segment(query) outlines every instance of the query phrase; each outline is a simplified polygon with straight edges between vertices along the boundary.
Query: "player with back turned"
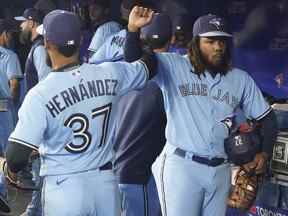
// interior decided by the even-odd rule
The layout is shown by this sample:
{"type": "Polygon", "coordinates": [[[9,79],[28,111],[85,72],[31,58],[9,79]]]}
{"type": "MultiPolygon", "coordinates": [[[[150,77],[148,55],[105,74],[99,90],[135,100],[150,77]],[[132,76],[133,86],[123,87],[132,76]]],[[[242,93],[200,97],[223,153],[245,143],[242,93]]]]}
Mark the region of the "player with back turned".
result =
{"type": "MultiPolygon", "coordinates": [[[[230,186],[230,167],[227,161],[227,155],[224,149],[224,141],[229,135],[229,129],[231,125],[226,123],[234,117],[236,109],[240,107],[248,118],[253,119],[261,124],[260,130],[263,135],[262,148],[260,152],[256,154],[252,162],[246,163],[245,167],[258,173],[263,172],[265,165],[271,154],[277,131],[276,119],[274,113],[264,99],[259,89],[251,77],[245,72],[239,69],[231,67],[228,42],[231,35],[227,32],[225,24],[222,18],[209,14],[196,19],[193,29],[193,37],[188,50],[188,58],[175,54],[167,53],[161,54],[157,52],[156,57],[158,64],[158,72],[154,79],[162,90],[167,118],[166,136],[167,142],[162,152],[152,166],[152,171],[155,178],[160,199],[163,216],[189,216],[193,215],[214,216],[225,216],[228,194],[230,186]]],[[[136,14],[129,21],[129,25],[125,46],[125,59],[130,60],[137,52],[141,52],[138,33],[139,29],[145,25],[137,25],[137,20],[142,18],[136,14]]],[[[136,10],[147,10],[137,6],[136,10]]]]}
{"type": "MultiPolygon", "coordinates": [[[[19,121],[10,137],[6,156],[7,162],[2,158],[1,163],[7,177],[12,181],[17,183],[15,174],[25,167],[32,150],[36,150],[40,153],[41,163],[40,174],[43,178],[42,201],[43,215],[85,215],[120,216],[120,203],[118,187],[115,175],[112,171],[112,162],[114,157],[113,144],[113,128],[116,103],[122,95],[133,89],[142,88],[153,75],[153,61],[149,61],[149,56],[131,64],[122,62],[116,63],[106,63],[99,65],[79,64],[80,22],[77,16],[70,12],[62,10],[55,10],[46,15],[42,25],[37,30],[44,38],[45,45],[51,62],[53,71],[42,81],[29,91],[19,112],[19,121]]],[[[151,20],[153,12],[143,15],[145,20],[151,20]]]]}

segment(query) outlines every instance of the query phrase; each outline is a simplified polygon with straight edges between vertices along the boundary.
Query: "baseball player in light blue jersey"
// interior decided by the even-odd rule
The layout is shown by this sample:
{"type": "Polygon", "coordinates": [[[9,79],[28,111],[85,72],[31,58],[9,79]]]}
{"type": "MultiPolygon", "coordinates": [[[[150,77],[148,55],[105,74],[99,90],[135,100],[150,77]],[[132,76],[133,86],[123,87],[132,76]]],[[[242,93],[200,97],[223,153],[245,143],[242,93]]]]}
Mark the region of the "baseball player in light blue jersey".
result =
{"type": "MultiPolygon", "coordinates": [[[[120,212],[120,202],[117,182],[112,170],[112,162],[114,158],[113,143],[113,127],[116,103],[120,96],[131,90],[143,87],[149,78],[153,77],[153,61],[149,62],[149,56],[133,63],[106,63],[99,65],[84,64],[80,66],[78,57],[80,40],[80,22],[77,16],[70,12],[62,10],[55,10],[46,15],[42,26],[38,28],[38,32],[44,35],[45,46],[51,61],[53,71],[42,81],[29,91],[19,111],[19,120],[14,131],[10,136],[6,155],[9,173],[15,174],[25,167],[29,156],[34,149],[40,153],[41,163],[40,174],[43,178],[42,201],[43,215],[53,215],[70,216],[77,215],[118,216],[120,212]]],[[[153,12],[143,15],[144,20],[152,20],[153,12]]]]}
{"type": "Polygon", "coordinates": [[[15,20],[23,22],[20,24],[21,30],[20,38],[23,43],[28,44],[32,43],[32,45],[27,58],[25,65],[25,83],[26,93],[37,83],[41,80],[45,78],[52,69],[46,64],[46,58],[47,54],[44,47],[43,37],[37,33],[36,29],[42,22],[44,16],[41,11],[34,8],[29,8],[24,11],[22,16],[13,17],[15,20]]]}
{"type": "MultiPolygon", "coordinates": [[[[105,43],[89,58],[89,63],[93,63],[97,64],[97,63],[113,59],[114,60],[123,60],[124,46],[126,38],[127,29],[122,29],[122,30],[113,35],[106,39],[105,43]]],[[[121,6],[121,13],[122,19],[127,20],[128,22],[129,14],[130,12],[135,5],[139,5],[144,6],[147,4],[143,2],[140,4],[141,1],[135,0],[123,0],[121,6]]]]}
{"type": "MultiPolygon", "coordinates": [[[[229,126],[225,120],[233,118],[235,110],[240,107],[248,118],[253,119],[260,122],[263,139],[261,152],[257,153],[253,161],[245,165],[249,169],[254,169],[259,173],[264,172],[265,163],[271,155],[277,131],[276,119],[274,113],[264,99],[259,89],[251,77],[245,72],[239,69],[231,67],[227,41],[231,36],[227,31],[223,19],[214,15],[205,15],[196,20],[193,30],[193,37],[189,51],[189,58],[185,58],[177,54],[157,54],[158,66],[158,72],[154,80],[162,90],[167,118],[166,136],[167,142],[161,154],[153,164],[152,168],[160,198],[162,212],[164,216],[195,216],[199,215],[208,216],[225,216],[226,202],[230,186],[230,168],[224,148],[224,139],[229,136],[229,126]]],[[[135,33],[143,26],[139,25],[137,20],[142,18],[139,16],[135,16],[129,20],[129,29],[125,45],[125,57],[137,52],[140,38],[135,33]]]]}
{"type": "Polygon", "coordinates": [[[88,48],[89,51],[96,52],[104,43],[108,37],[120,31],[122,27],[121,26],[120,24],[114,21],[110,20],[110,7],[111,9],[110,1],[104,0],[90,0],[89,3],[88,7],[89,11],[89,16],[91,20],[94,25],[98,25],[95,33],[88,48]]]}
{"type": "MultiPolygon", "coordinates": [[[[0,154],[2,157],[5,153],[9,135],[15,127],[15,118],[16,120],[14,102],[16,102],[18,98],[18,79],[22,78],[22,74],[18,57],[14,52],[4,47],[8,46],[8,45],[11,38],[10,31],[13,30],[13,27],[9,21],[4,19],[0,19],[0,154]]],[[[0,193],[1,199],[7,196],[7,190],[5,180],[1,172],[0,179],[0,193]]],[[[2,209],[0,209],[0,213],[2,213],[2,209]]]]}
{"type": "MultiPolygon", "coordinates": [[[[44,79],[48,74],[51,70],[51,67],[47,65],[46,59],[47,57],[47,53],[44,47],[44,41],[42,36],[38,34],[36,30],[38,26],[42,23],[44,16],[41,11],[34,8],[29,8],[24,11],[22,16],[15,17],[16,20],[21,21],[21,31],[20,38],[23,43],[32,45],[25,63],[25,69],[24,73],[25,75],[24,84],[22,90],[22,102],[26,93],[40,81],[44,79]]],[[[36,216],[41,215],[41,191],[33,191],[31,202],[28,205],[24,214],[24,215],[29,216],[36,216]]],[[[32,161],[32,173],[34,178],[34,182],[38,185],[41,185],[41,180],[39,176],[40,166],[40,162],[39,158],[35,157],[32,161]]],[[[21,174],[28,177],[25,178],[31,178],[30,170],[26,170],[29,171],[21,174]]]]}
{"type": "Polygon", "coordinates": [[[126,37],[126,33],[127,31],[125,28],[117,33],[109,37],[106,41],[98,50],[98,51],[93,54],[89,59],[89,63],[94,63],[96,64],[105,60],[116,58],[120,60],[123,59],[124,46],[126,37]]]}
{"type": "Polygon", "coordinates": [[[18,57],[14,52],[9,49],[5,48],[8,45],[11,38],[11,30],[13,30],[13,27],[9,21],[4,19],[0,19],[0,81],[0,93],[1,91],[0,100],[0,111],[1,109],[6,112],[0,112],[1,118],[0,125],[0,151],[2,156],[4,153],[8,139],[9,135],[14,128],[15,124],[16,116],[14,104],[17,102],[19,94],[19,89],[18,80],[22,78],[22,74],[20,64],[18,57]]]}

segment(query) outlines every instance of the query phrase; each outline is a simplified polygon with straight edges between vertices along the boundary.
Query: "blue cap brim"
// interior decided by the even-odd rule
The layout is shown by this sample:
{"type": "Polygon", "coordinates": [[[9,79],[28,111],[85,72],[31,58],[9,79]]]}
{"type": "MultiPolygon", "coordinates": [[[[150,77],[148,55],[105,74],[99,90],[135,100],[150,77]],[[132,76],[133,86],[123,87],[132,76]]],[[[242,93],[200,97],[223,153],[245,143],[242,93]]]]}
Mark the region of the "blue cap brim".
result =
{"type": "Polygon", "coordinates": [[[14,17],[15,20],[20,21],[26,21],[27,19],[25,17],[21,16],[18,16],[14,17]]]}
{"type": "Polygon", "coordinates": [[[201,37],[218,37],[216,36],[221,37],[232,37],[232,34],[230,34],[225,32],[219,31],[211,31],[213,32],[208,32],[200,34],[198,35],[201,37]]]}

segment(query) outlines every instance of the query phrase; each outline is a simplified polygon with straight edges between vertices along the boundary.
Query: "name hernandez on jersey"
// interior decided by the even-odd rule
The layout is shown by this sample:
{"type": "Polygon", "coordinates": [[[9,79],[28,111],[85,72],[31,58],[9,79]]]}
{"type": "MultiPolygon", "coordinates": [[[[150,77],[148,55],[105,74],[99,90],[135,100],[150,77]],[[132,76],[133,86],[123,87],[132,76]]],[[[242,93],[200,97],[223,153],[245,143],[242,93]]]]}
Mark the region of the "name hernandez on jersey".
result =
{"type": "Polygon", "coordinates": [[[95,98],[93,97],[110,96],[115,96],[117,95],[116,90],[117,87],[119,82],[115,79],[107,79],[103,80],[93,80],[82,83],[82,82],[77,86],[70,87],[64,90],[52,97],[51,98],[45,105],[49,112],[52,116],[54,118],[67,108],[86,99],[95,98]]]}

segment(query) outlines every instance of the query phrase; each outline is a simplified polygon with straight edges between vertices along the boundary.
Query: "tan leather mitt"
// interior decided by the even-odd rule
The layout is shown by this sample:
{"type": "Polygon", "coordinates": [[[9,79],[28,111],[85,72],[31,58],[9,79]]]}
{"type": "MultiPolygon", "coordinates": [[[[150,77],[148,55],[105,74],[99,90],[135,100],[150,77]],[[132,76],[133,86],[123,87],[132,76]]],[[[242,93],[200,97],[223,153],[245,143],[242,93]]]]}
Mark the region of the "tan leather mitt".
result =
{"type": "Polygon", "coordinates": [[[240,167],[235,177],[235,186],[233,186],[229,196],[228,199],[228,206],[234,208],[238,208],[244,210],[248,210],[252,205],[256,197],[257,193],[258,185],[260,178],[262,178],[262,175],[256,175],[255,172],[248,172],[242,167],[240,167]]]}

